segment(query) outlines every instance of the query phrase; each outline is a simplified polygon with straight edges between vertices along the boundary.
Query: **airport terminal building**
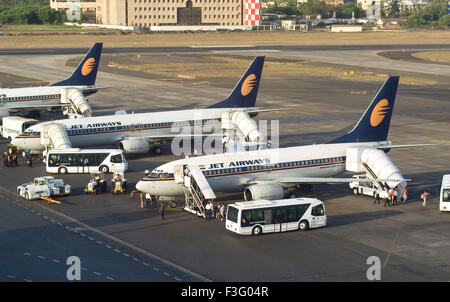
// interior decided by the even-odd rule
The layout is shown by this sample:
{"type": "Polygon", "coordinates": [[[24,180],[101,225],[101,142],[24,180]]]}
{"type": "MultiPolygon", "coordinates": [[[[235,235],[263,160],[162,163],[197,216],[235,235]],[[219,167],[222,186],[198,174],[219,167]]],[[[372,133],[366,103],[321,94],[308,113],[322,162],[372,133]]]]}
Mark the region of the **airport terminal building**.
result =
{"type": "Polygon", "coordinates": [[[174,25],[217,25],[224,26],[259,25],[261,12],[260,0],[96,0],[96,22],[102,24],[132,26],[138,26],[141,28],[148,28],[151,26],[174,25]]]}

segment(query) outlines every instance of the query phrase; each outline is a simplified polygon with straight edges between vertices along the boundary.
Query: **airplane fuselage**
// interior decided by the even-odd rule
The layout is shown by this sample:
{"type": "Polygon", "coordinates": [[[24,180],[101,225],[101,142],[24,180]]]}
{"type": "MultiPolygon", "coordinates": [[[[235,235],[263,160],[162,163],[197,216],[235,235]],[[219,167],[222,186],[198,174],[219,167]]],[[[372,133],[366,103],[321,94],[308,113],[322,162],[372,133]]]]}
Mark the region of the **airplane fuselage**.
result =
{"type": "Polygon", "coordinates": [[[203,134],[208,133],[207,129],[219,123],[223,112],[231,111],[246,110],[246,108],[215,108],[213,109],[200,109],[169,111],[163,113],[159,112],[104,116],[84,118],[60,120],[38,124],[27,129],[13,140],[12,144],[21,148],[36,151],[41,151],[45,149],[45,146],[41,145],[41,133],[42,125],[53,123],[63,124],[66,127],[68,136],[73,147],[86,147],[110,145],[116,144],[125,139],[145,139],[150,141],[154,138],[165,138],[169,139],[176,136],[182,130],[181,134],[203,134]]]}
{"type": "Polygon", "coordinates": [[[324,144],[252,151],[236,153],[228,153],[202,156],[182,159],[170,162],[160,166],[153,170],[151,174],[143,179],[136,186],[137,190],[157,196],[184,196],[183,186],[174,182],[174,165],[198,165],[202,171],[210,186],[214,192],[242,192],[244,188],[258,181],[258,183],[269,182],[277,179],[293,177],[332,177],[345,172],[346,151],[348,147],[361,146],[376,146],[385,144],[388,142],[370,142],[364,143],[324,144]]]}

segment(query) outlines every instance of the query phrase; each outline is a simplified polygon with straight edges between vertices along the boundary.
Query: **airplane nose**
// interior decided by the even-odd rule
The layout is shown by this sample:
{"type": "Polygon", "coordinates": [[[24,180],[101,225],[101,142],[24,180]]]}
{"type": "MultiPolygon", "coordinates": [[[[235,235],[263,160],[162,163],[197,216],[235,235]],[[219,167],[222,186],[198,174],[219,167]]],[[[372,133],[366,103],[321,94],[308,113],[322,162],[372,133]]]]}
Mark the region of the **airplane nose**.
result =
{"type": "Polygon", "coordinates": [[[139,191],[144,192],[144,183],[143,181],[139,181],[136,185],[136,189],[139,191]]]}

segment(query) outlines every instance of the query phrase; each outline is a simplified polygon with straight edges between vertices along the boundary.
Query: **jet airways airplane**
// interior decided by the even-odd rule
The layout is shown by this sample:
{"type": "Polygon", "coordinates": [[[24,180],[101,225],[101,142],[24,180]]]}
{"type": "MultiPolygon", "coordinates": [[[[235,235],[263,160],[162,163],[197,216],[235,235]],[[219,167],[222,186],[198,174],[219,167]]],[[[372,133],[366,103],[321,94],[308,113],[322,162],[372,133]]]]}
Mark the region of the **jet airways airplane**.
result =
{"type": "Polygon", "coordinates": [[[295,188],[303,184],[324,183],[349,183],[352,178],[332,178],[346,171],[346,152],[348,147],[373,147],[384,150],[402,146],[393,146],[387,138],[391,117],[393,111],[399,77],[391,76],[387,80],[377,94],[357,124],[350,132],[327,143],[323,144],[251,151],[235,153],[225,153],[186,158],[167,163],[156,168],[147,176],[137,183],[136,188],[140,191],[153,195],[167,197],[184,196],[183,185],[175,181],[174,171],[183,171],[186,166],[198,166],[205,177],[212,190],[216,192],[244,192],[245,200],[270,199],[279,199],[295,192],[295,188]]]}
{"type": "Polygon", "coordinates": [[[52,123],[61,125],[65,128],[72,147],[83,147],[109,145],[116,144],[128,154],[136,154],[149,152],[152,147],[157,153],[161,152],[157,143],[168,140],[180,135],[172,131],[172,127],[182,128],[183,132],[198,133],[195,127],[205,128],[219,123],[223,112],[238,111],[245,111],[251,113],[262,111],[255,107],[256,99],[264,62],[264,56],[259,56],[254,59],[250,66],[239,81],[229,96],[224,100],[203,109],[197,109],[131,114],[125,114],[73,119],[59,120],[37,124],[27,129],[20,135],[15,137],[11,143],[18,147],[32,151],[43,151],[46,147],[41,144],[41,131],[44,126],[52,123]]]}
{"type": "Polygon", "coordinates": [[[49,86],[18,88],[0,88],[0,118],[4,116],[8,116],[10,112],[33,112],[35,114],[44,109],[59,108],[63,106],[68,106],[69,104],[60,102],[62,98],[61,93],[61,88],[75,88],[81,90],[84,96],[90,95],[96,92],[99,88],[95,86],[95,82],[101,54],[103,43],[95,43],[75,70],[70,77],[65,80],[55,83],[49,86]]]}

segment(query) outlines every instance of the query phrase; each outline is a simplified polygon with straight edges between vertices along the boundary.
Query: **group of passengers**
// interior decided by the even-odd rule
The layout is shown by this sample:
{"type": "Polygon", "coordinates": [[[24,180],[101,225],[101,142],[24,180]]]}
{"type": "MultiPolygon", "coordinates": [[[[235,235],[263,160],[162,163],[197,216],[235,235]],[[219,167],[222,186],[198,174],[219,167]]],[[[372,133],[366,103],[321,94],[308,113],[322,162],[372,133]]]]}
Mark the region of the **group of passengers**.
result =
{"type": "Polygon", "coordinates": [[[220,206],[219,204],[215,204],[211,201],[204,200],[203,204],[205,211],[205,219],[216,219],[222,221],[224,221],[226,208],[224,203],[223,202],[220,206]]]}
{"type": "MultiPolygon", "coordinates": [[[[384,201],[384,207],[388,206],[392,206],[399,205],[401,200],[402,204],[406,204],[407,194],[407,189],[405,186],[402,190],[402,195],[401,193],[400,201],[398,200],[399,192],[401,188],[391,188],[389,191],[389,198],[385,198],[384,201]]],[[[378,203],[379,205],[381,199],[379,193],[375,191],[374,198],[374,204],[378,203]]]]}

